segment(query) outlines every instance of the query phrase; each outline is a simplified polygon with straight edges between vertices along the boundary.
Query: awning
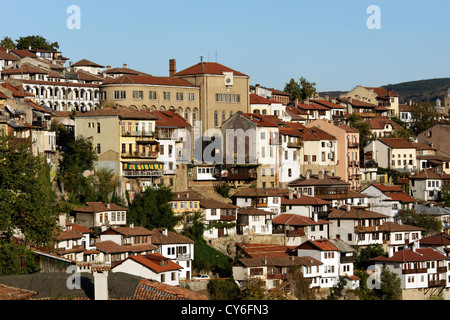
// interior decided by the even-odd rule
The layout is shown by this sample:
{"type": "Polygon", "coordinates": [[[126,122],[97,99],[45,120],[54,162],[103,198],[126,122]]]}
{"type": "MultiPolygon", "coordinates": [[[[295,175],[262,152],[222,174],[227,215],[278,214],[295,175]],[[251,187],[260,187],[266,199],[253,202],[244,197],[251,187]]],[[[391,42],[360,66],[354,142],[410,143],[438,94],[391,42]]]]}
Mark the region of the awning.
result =
{"type": "Polygon", "coordinates": [[[163,166],[164,165],[155,163],[156,164],[138,164],[124,163],[124,170],[139,170],[137,171],[146,170],[163,170],[163,166]]]}

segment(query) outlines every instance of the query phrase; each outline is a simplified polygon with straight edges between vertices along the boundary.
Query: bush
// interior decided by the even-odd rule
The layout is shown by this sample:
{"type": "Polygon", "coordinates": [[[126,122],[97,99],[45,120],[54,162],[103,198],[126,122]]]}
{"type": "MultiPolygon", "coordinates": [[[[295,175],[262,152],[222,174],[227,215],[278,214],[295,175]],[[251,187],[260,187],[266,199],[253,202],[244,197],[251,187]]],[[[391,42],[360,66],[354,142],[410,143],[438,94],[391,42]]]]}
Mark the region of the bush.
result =
{"type": "Polygon", "coordinates": [[[37,255],[28,248],[24,246],[4,241],[0,241],[0,276],[17,275],[33,274],[39,272],[40,270],[38,259],[37,255]]]}

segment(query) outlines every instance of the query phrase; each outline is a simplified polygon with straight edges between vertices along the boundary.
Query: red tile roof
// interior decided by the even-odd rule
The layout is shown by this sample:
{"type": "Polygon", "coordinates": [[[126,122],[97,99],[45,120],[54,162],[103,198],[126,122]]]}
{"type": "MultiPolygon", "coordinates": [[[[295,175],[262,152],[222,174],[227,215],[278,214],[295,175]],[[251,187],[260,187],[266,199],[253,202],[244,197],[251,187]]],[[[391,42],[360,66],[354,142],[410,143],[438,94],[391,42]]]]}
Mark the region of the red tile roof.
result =
{"type": "Polygon", "coordinates": [[[381,184],[372,184],[372,186],[378,189],[383,192],[403,192],[403,189],[401,187],[397,186],[392,186],[381,184]]]}
{"type": "Polygon", "coordinates": [[[426,237],[425,237],[419,240],[420,244],[434,246],[449,246],[450,244],[450,235],[447,234],[442,232],[426,237]]]}
{"type": "Polygon", "coordinates": [[[255,94],[251,94],[250,97],[250,104],[280,104],[280,102],[270,99],[265,98],[261,96],[255,94]]]}
{"type": "Polygon", "coordinates": [[[182,267],[168,258],[165,257],[158,253],[152,253],[154,254],[142,255],[132,256],[121,262],[116,267],[125,261],[132,260],[150,269],[156,273],[160,273],[164,272],[180,270],[184,268],[182,267]],[[161,261],[167,261],[162,266],[161,261]]]}
{"type": "Polygon", "coordinates": [[[196,301],[207,300],[209,299],[204,295],[187,289],[180,286],[173,286],[152,280],[146,279],[142,279],[137,287],[134,295],[132,300],[192,300],[196,301]]]}
{"type": "Polygon", "coordinates": [[[374,92],[380,97],[398,97],[398,95],[395,91],[386,89],[381,87],[363,87],[366,89],[370,90],[374,92]]]}
{"type": "Polygon", "coordinates": [[[79,66],[96,67],[100,68],[104,68],[105,67],[98,64],[86,59],[83,59],[73,64],[72,66],[76,67],[79,66]]]}
{"type": "Polygon", "coordinates": [[[378,138],[379,141],[392,148],[397,149],[415,149],[415,148],[414,144],[413,144],[406,139],[404,138],[378,138]]]}
{"type": "Polygon", "coordinates": [[[292,256],[294,247],[272,244],[263,244],[241,243],[236,243],[236,245],[239,249],[243,251],[246,257],[254,258],[267,256],[268,257],[287,257],[292,256]]]}
{"type": "Polygon", "coordinates": [[[297,247],[297,249],[304,250],[309,250],[314,249],[312,250],[329,251],[339,251],[339,249],[326,239],[322,239],[318,240],[309,240],[297,247]]]}
{"type": "Polygon", "coordinates": [[[152,113],[156,115],[158,118],[155,122],[156,127],[159,128],[187,128],[192,126],[180,115],[174,111],[152,111],[152,113]]]}
{"type": "Polygon", "coordinates": [[[273,225],[274,224],[284,225],[297,226],[305,226],[320,225],[329,224],[330,222],[318,219],[317,222],[312,219],[311,218],[295,214],[282,214],[277,216],[272,220],[273,225]]]}
{"type": "Polygon", "coordinates": [[[338,104],[333,103],[329,101],[320,99],[314,99],[310,101],[315,102],[313,103],[318,104],[322,105],[331,109],[345,109],[345,107],[338,104]]]}
{"type": "Polygon", "coordinates": [[[375,118],[365,120],[365,122],[369,124],[370,129],[375,130],[380,130],[385,129],[386,125],[389,124],[392,126],[393,130],[401,129],[402,128],[400,125],[386,117],[379,116],[377,117],[373,117],[375,118]]]}
{"type": "Polygon", "coordinates": [[[109,204],[109,208],[107,204],[100,202],[89,202],[88,201],[87,206],[79,208],[76,209],[75,212],[95,213],[99,212],[114,211],[127,211],[130,209],[122,207],[113,203],[109,204]]]}
{"type": "Polygon", "coordinates": [[[387,215],[381,214],[377,212],[371,211],[364,208],[359,208],[351,207],[350,211],[343,210],[339,209],[334,209],[329,213],[328,218],[329,219],[355,219],[359,220],[368,219],[378,219],[389,218],[387,215]]]}
{"type": "Polygon", "coordinates": [[[299,205],[303,206],[316,205],[329,205],[332,203],[331,202],[317,198],[304,195],[302,195],[298,198],[296,194],[294,192],[293,198],[289,200],[289,195],[285,195],[285,196],[281,198],[281,205],[299,205]]]}
{"type": "Polygon", "coordinates": [[[33,291],[28,290],[9,286],[4,284],[0,284],[0,299],[1,301],[14,300],[28,300],[33,298],[38,295],[38,293],[33,291]]]}
{"type": "Polygon", "coordinates": [[[386,192],[384,194],[392,199],[392,200],[397,201],[404,203],[416,203],[416,201],[414,198],[403,192],[399,193],[392,193],[386,192]]]}
{"type": "Polygon", "coordinates": [[[119,77],[105,80],[102,85],[118,85],[125,84],[148,85],[158,85],[165,86],[184,87],[188,87],[197,88],[199,87],[185,80],[180,78],[166,77],[159,77],[147,75],[124,75],[119,77]]]}
{"type": "Polygon", "coordinates": [[[227,67],[218,63],[210,62],[201,62],[199,63],[179,72],[174,75],[177,76],[181,76],[201,74],[207,74],[222,75],[224,71],[225,72],[232,72],[236,76],[248,76],[240,72],[227,67]]]}
{"type": "Polygon", "coordinates": [[[409,262],[424,261],[447,260],[446,256],[431,248],[418,248],[415,253],[412,249],[401,250],[394,253],[392,257],[386,257],[382,256],[371,259],[371,261],[388,262],[409,262]]]}
{"type": "Polygon", "coordinates": [[[163,228],[158,228],[160,229],[155,229],[151,230],[152,239],[152,243],[156,245],[171,244],[192,244],[195,242],[194,241],[182,235],[175,232],[167,231],[167,235],[166,237],[163,233],[163,228]]]}
{"type": "Polygon", "coordinates": [[[414,174],[409,178],[412,179],[416,179],[420,180],[433,179],[441,180],[443,177],[444,176],[440,174],[435,171],[436,170],[430,169],[424,169],[414,174]]]}

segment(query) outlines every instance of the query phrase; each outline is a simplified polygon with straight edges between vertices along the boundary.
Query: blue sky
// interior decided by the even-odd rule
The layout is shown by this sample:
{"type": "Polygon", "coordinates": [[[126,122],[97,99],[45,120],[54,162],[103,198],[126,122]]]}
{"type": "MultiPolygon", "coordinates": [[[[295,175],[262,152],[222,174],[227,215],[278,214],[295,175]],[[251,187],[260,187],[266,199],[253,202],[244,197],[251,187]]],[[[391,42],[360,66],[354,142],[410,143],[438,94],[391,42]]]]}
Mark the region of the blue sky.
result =
{"type": "Polygon", "coordinates": [[[0,37],[9,36],[13,39],[29,35],[42,35],[50,41],[58,41],[62,54],[75,62],[85,58],[106,66],[120,67],[125,62],[131,68],[143,71],[156,76],[168,76],[169,59],[177,59],[177,69],[181,70],[199,62],[202,55],[206,61],[217,62],[250,75],[250,83],[280,89],[292,78],[298,80],[301,76],[317,84],[318,91],[349,90],[357,85],[376,86],[407,81],[446,77],[450,76],[449,52],[450,18],[450,0],[413,1],[393,0],[389,1],[379,0],[283,0],[275,1],[235,0],[221,1],[209,0],[171,1],[61,0],[55,1],[45,0],[37,1],[23,0],[20,5],[11,1],[1,4],[3,14],[0,20],[0,37]],[[66,12],[69,5],[78,5],[81,11],[81,30],[71,30],[66,27],[66,22],[70,15],[66,12]],[[369,30],[365,23],[370,16],[366,11],[370,5],[377,5],[381,11],[381,30],[369,30]]]}

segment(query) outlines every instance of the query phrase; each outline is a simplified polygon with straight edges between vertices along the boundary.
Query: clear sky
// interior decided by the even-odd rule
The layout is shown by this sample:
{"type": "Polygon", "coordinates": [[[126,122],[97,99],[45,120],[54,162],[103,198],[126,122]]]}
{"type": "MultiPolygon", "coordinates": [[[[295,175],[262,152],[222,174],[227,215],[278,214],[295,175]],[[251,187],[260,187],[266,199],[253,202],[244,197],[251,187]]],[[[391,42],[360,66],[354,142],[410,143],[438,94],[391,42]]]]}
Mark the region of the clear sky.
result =
{"type": "Polygon", "coordinates": [[[0,38],[8,36],[15,40],[22,36],[40,35],[52,42],[57,41],[63,54],[74,62],[85,58],[106,66],[118,67],[126,63],[129,67],[157,76],[169,76],[169,59],[177,59],[177,69],[181,70],[199,62],[202,55],[205,61],[217,62],[251,76],[250,83],[280,89],[292,78],[297,80],[301,77],[316,83],[318,91],[351,90],[355,85],[376,86],[407,81],[446,77],[450,77],[450,0],[415,1],[391,0],[281,0],[275,1],[257,0],[237,0],[219,1],[189,0],[154,1],[132,0],[122,1],[106,0],[44,0],[36,1],[24,0],[19,3],[11,1],[1,3],[0,38]],[[66,13],[69,5],[77,5],[80,9],[81,28],[70,30],[66,23],[71,14],[66,13]],[[367,26],[367,20],[372,16],[366,9],[371,5],[377,5],[380,9],[381,29],[370,30],[367,26]]]}

